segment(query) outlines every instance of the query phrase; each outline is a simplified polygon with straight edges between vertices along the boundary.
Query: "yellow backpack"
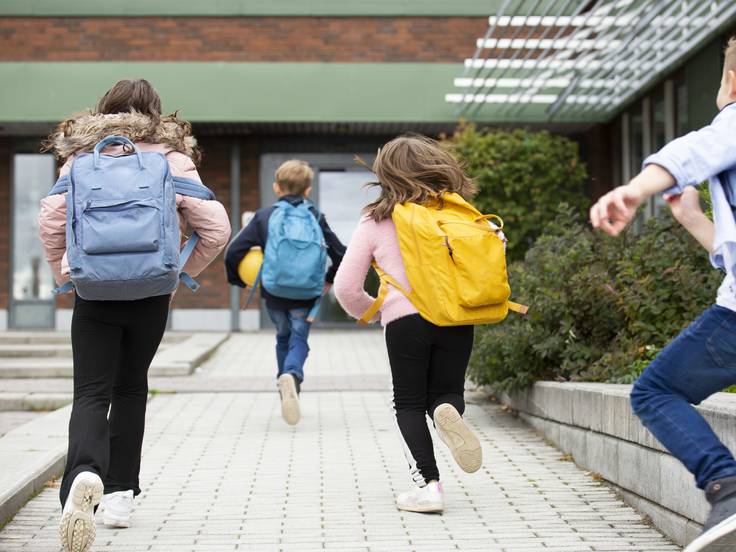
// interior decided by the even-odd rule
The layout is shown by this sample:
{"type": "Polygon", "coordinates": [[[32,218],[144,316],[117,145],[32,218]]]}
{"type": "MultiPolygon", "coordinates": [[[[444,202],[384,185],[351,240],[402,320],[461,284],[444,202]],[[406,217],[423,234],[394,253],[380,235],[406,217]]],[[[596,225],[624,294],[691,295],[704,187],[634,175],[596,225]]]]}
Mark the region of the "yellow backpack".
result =
{"type": "Polygon", "coordinates": [[[439,326],[449,326],[496,323],[506,318],[509,310],[525,314],[529,308],[509,301],[510,289],[507,277],[504,242],[496,233],[503,227],[503,221],[497,215],[483,215],[456,193],[443,193],[441,198],[422,205],[409,202],[395,206],[392,216],[396,229],[402,258],[412,290],[408,292],[393,278],[373,262],[381,283],[377,299],[358,321],[366,324],[376,315],[384,301],[390,285],[404,294],[417,309],[423,318],[439,326]],[[488,224],[492,219],[496,225],[488,224]]]}

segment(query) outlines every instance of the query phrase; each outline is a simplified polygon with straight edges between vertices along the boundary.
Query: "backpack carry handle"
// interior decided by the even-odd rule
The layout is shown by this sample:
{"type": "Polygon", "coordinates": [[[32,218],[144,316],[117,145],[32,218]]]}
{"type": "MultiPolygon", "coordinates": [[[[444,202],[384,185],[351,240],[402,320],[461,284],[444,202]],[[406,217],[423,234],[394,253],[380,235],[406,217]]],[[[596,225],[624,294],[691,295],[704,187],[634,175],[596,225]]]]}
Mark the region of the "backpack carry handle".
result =
{"type": "Polygon", "coordinates": [[[482,215],[478,217],[472,222],[460,220],[438,220],[437,224],[441,229],[448,224],[474,225],[474,223],[485,221],[491,222],[497,228],[488,228],[488,231],[495,232],[503,229],[504,225],[503,220],[497,215],[489,214],[487,215],[482,215]]]}
{"type": "Polygon", "coordinates": [[[102,150],[107,146],[111,144],[119,144],[131,147],[137,156],[139,167],[142,171],[145,167],[144,166],[142,153],[130,139],[126,137],[118,135],[109,135],[97,143],[93,151],[94,165],[94,169],[100,169],[100,155],[102,150]]]}

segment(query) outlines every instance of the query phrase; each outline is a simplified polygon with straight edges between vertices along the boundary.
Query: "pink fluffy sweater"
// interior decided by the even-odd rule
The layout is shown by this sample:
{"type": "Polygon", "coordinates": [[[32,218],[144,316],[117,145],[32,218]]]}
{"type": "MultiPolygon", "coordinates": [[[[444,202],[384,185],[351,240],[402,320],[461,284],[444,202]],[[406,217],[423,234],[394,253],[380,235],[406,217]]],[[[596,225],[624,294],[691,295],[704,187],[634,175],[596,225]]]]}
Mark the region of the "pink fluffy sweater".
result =
{"type": "MultiPolygon", "coordinates": [[[[364,217],[355,231],[335,277],[334,286],[335,296],[347,313],[358,320],[370,306],[375,299],[363,290],[364,281],[374,259],[380,268],[397,280],[407,291],[411,291],[402,259],[398,242],[395,225],[390,218],[377,223],[371,219],[364,217]]],[[[380,322],[384,326],[401,317],[417,313],[416,307],[399,291],[389,285],[389,290],[380,312],[380,322]]]]}

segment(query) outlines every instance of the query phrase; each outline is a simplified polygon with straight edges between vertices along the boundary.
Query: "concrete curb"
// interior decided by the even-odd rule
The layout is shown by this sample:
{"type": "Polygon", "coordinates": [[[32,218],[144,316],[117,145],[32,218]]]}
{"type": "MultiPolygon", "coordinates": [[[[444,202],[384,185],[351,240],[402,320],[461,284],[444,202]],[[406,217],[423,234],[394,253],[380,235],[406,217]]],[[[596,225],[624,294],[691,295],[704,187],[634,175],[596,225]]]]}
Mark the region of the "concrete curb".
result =
{"type": "MultiPolygon", "coordinates": [[[[490,389],[485,390],[519,413],[520,417],[537,430],[564,452],[572,455],[577,465],[599,474],[618,489],[627,502],[649,516],[659,529],[678,544],[685,545],[698,536],[709,509],[702,492],[696,488],[692,475],[662,447],[632,412],[629,403],[630,386],[601,384],[540,382],[524,392],[495,393],[490,389]]],[[[719,393],[696,408],[711,425],[716,433],[731,450],[736,450],[736,434],[732,431],[736,420],[736,394],[719,393]]]]}
{"type": "MultiPolygon", "coordinates": [[[[149,377],[188,376],[229,337],[229,333],[200,333],[191,335],[182,341],[171,344],[156,355],[151,365],[149,372],[149,377]]],[[[65,378],[70,378],[73,374],[73,363],[72,358],[55,357],[41,358],[16,358],[0,358],[0,379],[65,378]]]]}
{"type": "Polygon", "coordinates": [[[0,465],[4,466],[0,474],[0,525],[6,522],[15,515],[26,502],[41,490],[46,482],[62,473],[66,456],[68,423],[71,406],[67,406],[39,418],[12,430],[0,439],[0,465]]]}
{"type": "Polygon", "coordinates": [[[33,392],[23,393],[6,393],[0,392],[0,411],[49,411],[59,409],[71,403],[73,399],[73,393],[37,393],[33,392]]]}

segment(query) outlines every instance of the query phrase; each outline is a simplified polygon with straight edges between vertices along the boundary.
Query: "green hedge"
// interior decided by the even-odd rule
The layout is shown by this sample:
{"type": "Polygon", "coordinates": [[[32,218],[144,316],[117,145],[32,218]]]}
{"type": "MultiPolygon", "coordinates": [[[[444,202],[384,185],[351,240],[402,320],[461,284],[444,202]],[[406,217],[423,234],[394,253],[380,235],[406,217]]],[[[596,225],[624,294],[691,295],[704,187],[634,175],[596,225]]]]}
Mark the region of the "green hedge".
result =
{"type": "Polygon", "coordinates": [[[470,367],[470,377],[478,383],[508,390],[526,387],[538,380],[632,382],[660,348],[713,302],[722,275],[711,268],[703,249],[669,216],[655,218],[646,223],[639,234],[629,234],[613,239],[591,231],[577,208],[561,205],[556,217],[527,253],[523,262],[514,263],[509,268],[513,299],[531,305],[530,313],[524,318],[513,313],[501,324],[477,328],[476,343],[470,367]]]}
{"type": "Polygon", "coordinates": [[[499,214],[509,227],[508,257],[513,260],[520,260],[548,222],[554,219],[560,202],[564,202],[582,211],[588,207],[589,201],[585,192],[587,173],[585,166],[580,160],[577,144],[570,139],[545,132],[492,130],[479,132],[473,125],[460,126],[456,133],[445,142],[464,163],[469,174],[480,188],[474,202],[482,212],[499,214]]]}

